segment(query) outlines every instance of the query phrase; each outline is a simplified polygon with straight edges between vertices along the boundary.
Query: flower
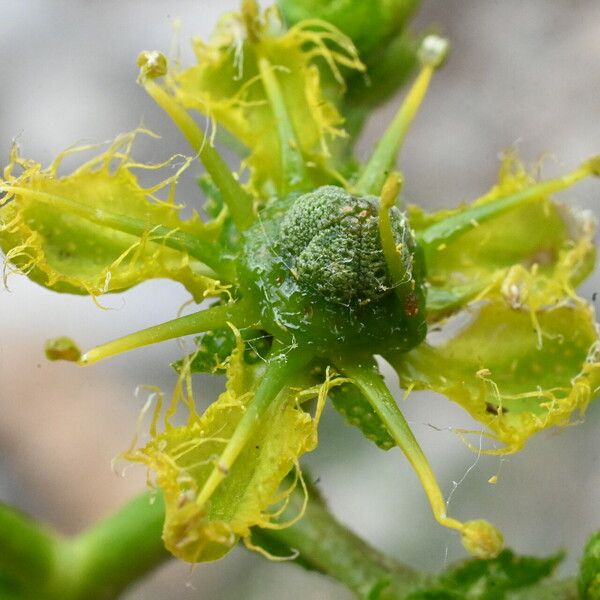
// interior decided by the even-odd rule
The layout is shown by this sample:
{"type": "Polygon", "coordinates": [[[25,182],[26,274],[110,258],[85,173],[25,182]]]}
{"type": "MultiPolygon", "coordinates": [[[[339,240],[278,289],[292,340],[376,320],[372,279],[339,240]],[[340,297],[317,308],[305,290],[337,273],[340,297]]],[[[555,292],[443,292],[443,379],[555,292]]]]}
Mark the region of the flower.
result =
{"type": "Polygon", "coordinates": [[[128,449],[124,457],[147,465],[166,498],[165,544],[173,554],[192,562],[218,559],[241,538],[251,547],[251,527],[276,527],[293,488],[303,482],[298,459],[317,445],[317,424],[328,395],[341,413],[383,449],[399,446],[418,473],[436,520],[459,532],[468,551],[481,558],[496,556],[504,543],[497,529],[481,518],[463,523],[447,515],[445,501],[426,458],[380,374],[373,356],[380,355],[393,365],[406,388],[434,389],[458,403],[489,429],[488,436],[504,446],[487,450],[502,454],[520,449],[533,434],[554,425],[568,424],[574,412],[583,412],[600,387],[598,333],[592,307],[574,292],[594,264],[593,221],[586,215],[559,205],[551,195],[600,172],[600,158],[590,159],[563,177],[537,183],[510,152],[503,160],[497,185],[471,205],[430,214],[411,206],[404,215],[394,206],[402,178],[390,172],[434,72],[446,56],[447,44],[436,36],[424,38],[419,55],[421,70],[401,107],[368,162],[360,167],[351,156],[353,138],[341,129],[352,110],[344,100],[359,88],[344,88],[343,76],[364,69],[351,40],[326,21],[301,21],[287,29],[272,9],[261,16],[254,2],[245,1],[240,12],[224,17],[211,44],[195,41],[198,64],[186,69],[170,68],[165,57],[155,52],[140,54],[140,82],[177,125],[207,169],[201,185],[207,193],[206,216],[181,220],[174,196],[179,171],[154,188],[143,188],[132,171],[144,167],[129,159],[134,133],[119,137],[109,149],[68,176],[57,176],[58,159],[47,169],[14,153],[0,183],[0,241],[9,265],[53,290],[93,295],[126,289],[150,277],[168,277],[183,283],[197,301],[211,295],[219,298],[213,306],[94,348],[81,356],[75,344],[63,338],[48,345],[48,356],[89,364],[117,353],[186,334],[199,334],[197,351],[176,365],[181,377],[162,421],[162,397],[154,411],[148,444],[128,449]],[[249,177],[244,184],[227,166],[187,110],[198,110],[237,139],[249,177]],[[202,370],[227,371],[227,390],[200,416],[191,391],[191,373],[202,370]],[[190,411],[185,425],[173,425],[171,419],[180,401],[190,411]],[[170,188],[167,201],[154,196],[160,187],[170,188]],[[297,474],[291,486],[283,481],[292,470],[297,474]]]}

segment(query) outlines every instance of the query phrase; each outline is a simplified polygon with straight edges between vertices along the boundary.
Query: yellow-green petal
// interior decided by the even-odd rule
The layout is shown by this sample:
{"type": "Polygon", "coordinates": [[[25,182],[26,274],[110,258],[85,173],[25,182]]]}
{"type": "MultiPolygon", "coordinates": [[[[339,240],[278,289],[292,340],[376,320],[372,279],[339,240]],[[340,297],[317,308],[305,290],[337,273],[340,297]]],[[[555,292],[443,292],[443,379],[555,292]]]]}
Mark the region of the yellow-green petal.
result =
{"type": "Polygon", "coordinates": [[[272,527],[278,510],[282,508],[292,490],[281,489],[283,478],[298,465],[298,456],[315,448],[317,441],[317,426],[320,408],[314,417],[302,408],[300,401],[319,395],[321,408],[327,392],[326,387],[306,390],[284,389],[285,400],[272,405],[222,481],[204,505],[199,504],[198,499],[204,486],[214,469],[217,459],[234,432],[252,398],[264,368],[248,365],[243,359],[243,343],[238,338],[238,345],[229,362],[227,390],[202,415],[198,415],[191,404],[187,424],[173,428],[168,421],[162,434],[154,431],[151,441],[144,447],[124,454],[129,460],[144,463],[155,477],[156,484],[164,490],[166,505],[166,517],[163,534],[166,547],[176,556],[190,562],[212,561],[220,558],[232,548],[241,537],[250,546],[250,528],[254,526],[272,527]]]}
{"type": "Polygon", "coordinates": [[[339,68],[363,69],[352,42],[332,25],[323,21],[311,20],[296,25],[286,32],[278,22],[273,11],[267,11],[264,18],[256,21],[249,36],[247,15],[233,12],[222,19],[210,43],[194,39],[194,49],[199,63],[189,68],[169,73],[165,84],[184,107],[202,112],[214,125],[222,126],[249,150],[243,164],[251,171],[251,187],[258,196],[268,197],[282,190],[282,182],[293,174],[283,172],[282,151],[279,138],[282,122],[272,100],[261,64],[269,64],[268,73],[276,78],[282,101],[278,108],[284,108],[292,135],[283,150],[296,153],[300,163],[308,167],[308,175],[298,173],[296,183],[301,189],[331,182],[336,176],[336,165],[330,146],[336,139],[344,136],[343,119],[331,99],[326,97],[322,89],[320,67],[332,71],[339,82],[338,93],[340,98],[343,83],[339,68]]]}
{"type": "MultiPolygon", "coordinates": [[[[558,301],[560,296],[572,295],[573,288],[587,276],[593,267],[595,255],[593,240],[595,222],[587,213],[573,210],[553,200],[546,194],[539,194],[484,222],[476,223],[461,234],[426,249],[426,260],[430,290],[428,296],[428,315],[431,322],[461,308],[466,302],[476,298],[484,298],[508,277],[511,269],[517,265],[530,272],[535,272],[543,278],[546,295],[545,303],[558,301]],[[547,285],[552,280],[552,289],[547,285]]],[[[410,221],[418,236],[428,228],[465,213],[472,207],[480,207],[502,198],[534,188],[536,181],[524,169],[512,152],[505,156],[500,171],[499,182],[485,195],[473,203],[454,210],[444,210],[429,215],[416,206],[409,209],[410,221]]],[[[578,171],[588,168],[586,162],[578,171]]]]}
{"type": "Polygon", "coordinates": [[[442,331],[434,334],[440,341],[432,339],[407,354],[397,356],[392,359],[404,385],[438,392],[458,403],[489,430],[491,437],[505,446],[496,450],[500,453],[518,451],[532,435],[549,427],[567,425],[584,412],[589,401],[595,397],[600,389],[600,359],[598,334],[593,308],[579,298],[565,298],[559,304],[538,307],[534,310],[524,302],[520,307],[513,304],[498,294],[493,299],[471,304],[464,313],[448,321],[442,331]]]}
{"type": "Polygon", "coordinates": [[[25,273],[33,280],[56,291],[98,296],[104,293],[120,291],[152,278],[169,278],[180,282],[199,300],[218,289],[214,272],[187,252],[169,248],[164,238],[183,232],[199,240],[213,240],[218,234],[222,223],[203,224],[197,214],[188,220],[181,220],[180,208],[174,201],[175,188],[180,171],[152,187],[144,188],[133,171],[141,169],[156,169],[163,165],[150,166],[134,163],[128,155],[137,131],[118,137],[105,152],[93,158],[68,175],[59,175],[58,170],[64,156],[90,150],[90,146],[63,151],[48,168],[44,168],[38,163],[20,157],[14,149],[0,185],[5,194],[0,203],[0,246],[6,255],[8,271],[14,270],[25,273]],[[124,218],[142,225],[139,234],[128,233],[106,224],[106,215],[117,221],[124,218]],[[164,187],[169,191],[167,200],[159,200],[154,193],[164,187]]]}

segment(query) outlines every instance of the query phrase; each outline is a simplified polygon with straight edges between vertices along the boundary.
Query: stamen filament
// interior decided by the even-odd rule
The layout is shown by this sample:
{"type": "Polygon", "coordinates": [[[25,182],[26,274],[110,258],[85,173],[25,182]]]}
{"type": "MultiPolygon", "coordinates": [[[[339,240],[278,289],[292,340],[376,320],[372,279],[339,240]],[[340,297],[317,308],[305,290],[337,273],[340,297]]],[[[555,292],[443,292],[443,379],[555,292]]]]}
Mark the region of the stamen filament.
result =
{"type": "Polygon", "coordinates": [[[138,237],[151,233],[157,240],[151,242],[162,244],[173,249],[187,253],[192,257],[202,262],[215,271],[215,275],[228,281],[234,280],[235,274],[232,261],[221,258],[219,245],[213,242],[207,242],[180,230],[172,229],[160,224],[149,223],[137,218],[112,212],[96,207],[91,207],[74,200],[57,195],[18,186],[0,185],[0,191],[31,198],[39,202],[58,208],[99,225],[138,237]]]}
{"type": "Polygon", "coordinates": [[[341,369],[343,374],[351,379],[355,385],[359,388],[383,422],[391,435],[410,463],[419,478],[430,503],[433,514],[436,520],[445,527],[460,530],[464,524],[446,516],[446,505],[435,476],[423,452],[391,393],[385,384],[382,377],[371,359],[357,362],[347,359],[337,360],[337,364],[341,369]]]}
{"type": "Polygon", "coordinates": [[[570,187],[584,178],[591,176],[598,176],[599,170],[600,157],[596,157],[586,161],[576,169],[567,175],[530,186],[520,191],[487,203],[479,205],[445,219],[429,227],[417,235],[419,241],[423,246],[425,250],[435,250],[440,244],[445,243],[472,229],[476,226],[517,206],[528,201],[552,194],[570,187]]]}
{"type": "Polygon", "coordinates": [[[216,306],[154,326],[133,333],[94,348],[85,353],[79,361],[80,365],[89,365],[103,359],[134,349],[191,334],[199,333],[225,326],[229,323],[240,329],[257,323],[258,318],[252,304],[247,300],[243,299],[235,303],[216,306]]]}
{"type": "Polygon", "coordinates": [[[218,188],[236,226],[241,231],[248,229],[254,221],[255,217],[252,198],[234,177],[226,163],[207,139],[192,117],[177,103],[175,99],[149,77],[141,75],[141,81],[146,91],[169,116],[178,127],[195,151],[218,188]]]}
{"type": "Polygon", "coordinates": [[[407,278],[406,267],[402,260],[402,256],[398,250],[392,227],[390,215],[390,210],[394,205],[402,186],[403,180],[401,175],[397,173],[391,173],[384,183],[380,198],[379,221],[378,220],[380,238],[389,274],[396,293],[399,297],[404,298],[405,294],[405,284],[410,282],[410,277],[407,278]]]}
{"type": "Polygon", "coordinates": [[[378,194],[388,173],[393,167],[399,153],[408,130],[414,119],[427,91],[433,74],[436,69],[443,61],[447,53],[448,45],[445,39],[435,36],[427,36],[423,41],[419,54],[422,65],[422,69],[401,106],[366,165],[355,187],[356,192],[360,194],[378,194]]]}
{"type": "Polygon", "coordinates": [[[343,357],[336,361],[343,374],[349,377],[361,391],[385,425],[387,429],[409,461],[420,480],[429,501],[435,519],[442,525],[460,532],[463,544],[470,553],[480,558],[494,558],[504,546],[502,536],[498,530],[485,520],[474,520],[463,523],[447,516],[447,507],[434,474],[423,452],[391,393],[385,384],[376,366],[369,356],[359,360],[343,357]]]}
{"type": "Polygon", "coordinates": [[[277,126],[281,160],[281,168],[283,175],[282,187],[281,192],[285,194],[292,190],[300,181],[308,179],[305,162],[300,150],[300,145],[291,120],[286,107],[284,98],[273,66],[265,57],[261,57],[258,62],[260,73],[266,93],[272,108],[277,126]]]}
{"type": "Polygon", "coordinates": [[[215,467],[204,484],[196,500],[197,505],[201,507],[205,505],[219,485],[227,476],[237,458],[260,424],[261,419],[269,407],[273,406],[275,411],[287,396],[279,394],[293,374],[313,358],[305,353],[295,353],[286,354],[279,354],[270,359],[266,370],[254,395],[228,443],[216,462],[215,467]]]}

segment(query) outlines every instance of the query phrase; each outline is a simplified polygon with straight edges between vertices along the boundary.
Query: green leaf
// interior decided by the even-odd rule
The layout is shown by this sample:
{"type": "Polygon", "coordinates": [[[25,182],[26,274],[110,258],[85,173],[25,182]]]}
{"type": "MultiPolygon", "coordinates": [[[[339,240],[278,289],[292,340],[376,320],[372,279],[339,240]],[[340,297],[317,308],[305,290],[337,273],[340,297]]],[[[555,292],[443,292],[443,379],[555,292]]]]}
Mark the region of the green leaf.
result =
{"type": "MultiPolygon", "coordinates": [[[[225,372],[227,368],[228,360],[236,347],[236,335],[232,329],[228,327],[214,329],[209,332],[204,333],[195,338],[196,350],[187,358],[171,364],[179,373],[185,367],[193,373],[202,372],[208,373],[225,372]]],[[[243,358],[246,364],[252,365],[264,360],[269,353],[272,343],[272,337],[265,331],[245,328],[240,331],[240,337],[244,344],[243,358]]]]}
{"type": "Polygon", "coordinates": [[[509,600],[511,592],[522,590],[536,584],[552,574],[563,557],[562,553],[547,558],[519,557],[509,550],[504,550],[497,558],[489,560],[482,560],[474,559],[452,568],[438,577],[435,584],[409,595],[405,600],[463,600],[467,598],[471,600],[509,600]]]}
{"type": "Polygon", "coordinates": [[[342,385],[332,388],[329,393],[333,405],[349,424],[358,427],[365,437],[369,439],[382,449],[387,450],[394,448],[396,444],[385,426],[368,401],[357,387],[351,383],[343,383],[342,385]]]}
{"type": "Polygon", "coordinates": [[[600,530],[591,536],[586,546],[580,568],[579,583],[579,591],[582,600],[600,600],[600,530]]]}

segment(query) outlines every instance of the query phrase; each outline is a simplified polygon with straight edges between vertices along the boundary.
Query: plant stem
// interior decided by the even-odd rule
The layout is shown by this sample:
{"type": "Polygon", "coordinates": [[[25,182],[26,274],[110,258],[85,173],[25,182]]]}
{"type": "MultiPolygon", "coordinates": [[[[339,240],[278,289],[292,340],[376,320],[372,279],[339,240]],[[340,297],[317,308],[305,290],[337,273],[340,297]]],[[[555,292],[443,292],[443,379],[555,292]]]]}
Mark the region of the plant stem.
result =
{"type": "MultiPolygon", "coordinates": [[[[51,576],[54,564],[54,557],[56,546],[56,541],[51,531],[46,531],[42,526],[10,506],[0,503],[0,580],[20,590],[34,591],[42,587],[51,576]]],[[[0,593],[4,590],[0,585],[0,593]]]]}
{"type": "Polygon", "coordinates": [[[218,305],[192,314],[174,319],[161,324],[144,329],[96,347],[90,350],[81,357],[79,363],[83,365],[89,365],[103,359],[134,349],[191,334],[199,333],[226,326],[231,323],[238,328],[243,328],[256,324],[258,316],[251,302],[244,299],[231,304],[218,305]]]}
{"type": "MultiPolygon", "coordinates": [[[[300,553],[299,562],[308,567],[329,575],[345,585],[361,598],[368,598],[376,589],[381,589],[381,593],[376,597],[382,600],[400,599],[418,586],[426,582],[426,576],[392,559],[372,547],[336,520],[319,497],[311,489],[304,517],[291,526],[281,529],[259,529],[253,531],[253,539],[268,550],[289,552],[295,550],[300,553]]],[[[282,522],[297,514],[302,508],[304,497],[300,490],[296,490],[291,497],[288,509],[280,518],[282,522]]]]}
{"type": "Polygon", "coordinates": [[[67,597],[74,600],[100,600],[114,598],[130,584],[152,570],[170,556],[164,547],[161,537],[164,515],[164,503],[161,493],[145,493],[136,498],[117,512],[88,531],[70,541],[64,542],[61,554],[66,562],[63,566],[64,571],[69,574],[73,590],[72,595],[67,597]]]}

